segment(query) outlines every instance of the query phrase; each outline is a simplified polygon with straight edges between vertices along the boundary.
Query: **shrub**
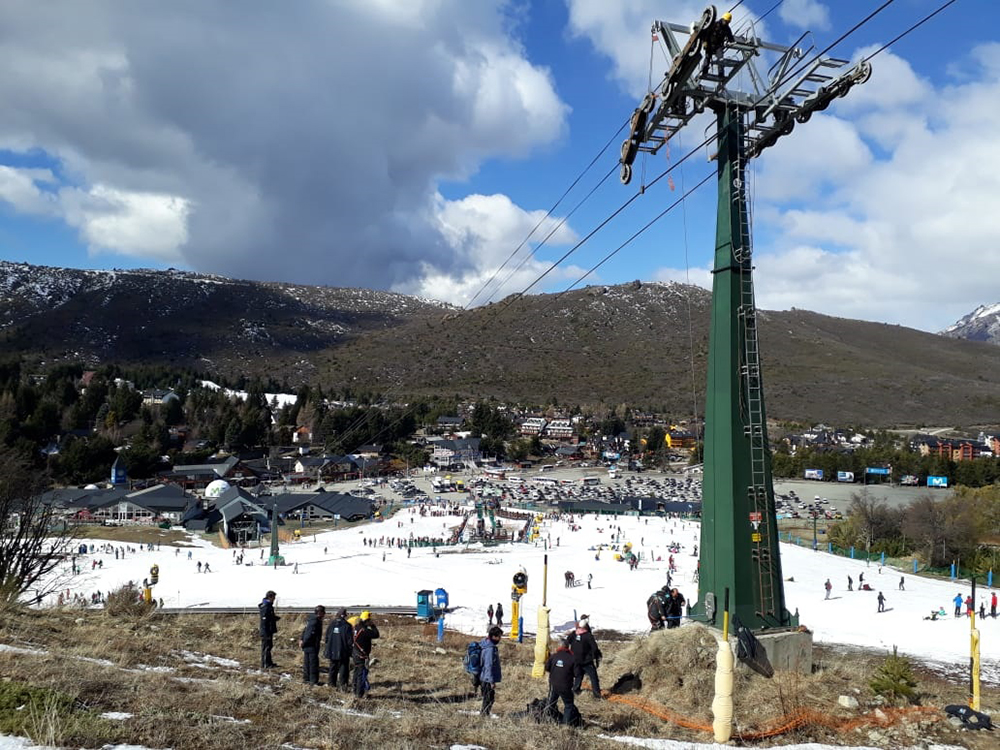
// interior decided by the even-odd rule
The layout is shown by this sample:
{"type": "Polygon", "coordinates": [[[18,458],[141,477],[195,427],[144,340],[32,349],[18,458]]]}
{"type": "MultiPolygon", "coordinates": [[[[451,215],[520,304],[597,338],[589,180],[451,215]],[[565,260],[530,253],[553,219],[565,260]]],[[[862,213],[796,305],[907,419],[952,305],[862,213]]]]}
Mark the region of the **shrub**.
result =
{"type": "Polygon", "coordinates": [[[908,702],[915,702],[917,683],[912,670],[910,660],[903,656],[899,656],[894,645],[892,654],[887,656],[885,662],[879,667],[870,683],[871,688],[875,693],[893,701],[904,699],[908,702]]]}
{"type": "Polygon", "coordinates": [[[151,611],[156,606],[151,602],[144,601],[141,593],[134,583],[130,582],[107,594],[104,611],[111,617],[140,617],[151,611]]]}

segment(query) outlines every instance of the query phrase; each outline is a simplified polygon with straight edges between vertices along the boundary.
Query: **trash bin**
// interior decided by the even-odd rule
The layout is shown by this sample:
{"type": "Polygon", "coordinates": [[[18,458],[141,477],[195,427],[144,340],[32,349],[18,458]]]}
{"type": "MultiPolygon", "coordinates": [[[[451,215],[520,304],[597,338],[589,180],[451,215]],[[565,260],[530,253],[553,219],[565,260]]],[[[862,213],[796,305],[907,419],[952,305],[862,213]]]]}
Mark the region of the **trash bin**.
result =
{"type": "Polygon", "coordinates": [[[434,593],[430,590],[422,590],[417,592],[417,616],[428,620],[433,619],[433,609],[431,603],[431,595],[434,593]]]}
{"type": "Polygon", "coordinates": [[[437,609],[442,610],[447,609],[449,605],[449,601],[448,592],[442,588],[437,588],[434,593],[435,597],[435,605],[437,609]]]}

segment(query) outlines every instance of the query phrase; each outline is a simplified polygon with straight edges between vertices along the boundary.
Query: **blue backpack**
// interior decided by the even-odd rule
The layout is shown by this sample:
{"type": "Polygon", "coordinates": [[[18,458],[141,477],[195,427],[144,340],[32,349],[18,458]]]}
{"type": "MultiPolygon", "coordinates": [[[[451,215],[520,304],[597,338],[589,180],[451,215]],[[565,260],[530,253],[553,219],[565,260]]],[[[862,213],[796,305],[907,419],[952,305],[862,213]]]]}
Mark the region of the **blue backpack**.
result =
{"type": "Polygon", "coordinates": [[[463,658],[463,664],[466,672],[477,677],[482,670],[482,647],[480,641],[473,641],[468,644],[466,654],[463,658]]]}

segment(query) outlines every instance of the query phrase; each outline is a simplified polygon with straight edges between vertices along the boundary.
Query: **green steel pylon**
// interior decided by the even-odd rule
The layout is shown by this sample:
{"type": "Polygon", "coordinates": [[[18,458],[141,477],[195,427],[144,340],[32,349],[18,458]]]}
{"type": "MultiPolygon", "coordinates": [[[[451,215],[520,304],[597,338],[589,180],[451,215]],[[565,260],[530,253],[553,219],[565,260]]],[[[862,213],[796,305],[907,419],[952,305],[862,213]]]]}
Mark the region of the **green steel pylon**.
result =
{"type": "Polygon", "coordinates": [[[727,588],[731,613],[738,615],[743,624],[753,630],[797,624],[785,609],[760,365],[753,290],[750,233],[744,185],[744,155],[743,111],[731,105],[718,107],[718,207],[706,401],[699,590],[696,612],[721,626],[721,613],[727,588]]]}
{"type": "Polygon", "coordinates": [[[632,115],[628,135],[621,147],[621,182],[630,184],[633,163],[639,153],[655,155],[704,109],[712,109],[718,117],[718,208],[705,425],[704,480],[699,590],[693,613],[719,627],[727,590],[731,612],[753,631],[798,624],[785,608],[763,394],[752,271],[752,256],[744,177],[745,161],[755,157],[871,76],[871,66],[865,59],[849,67],[849,61],[817,55],[806,60],[805,33],[790,47],[762,41],[751,23],[734,32],[714,5],[709,5],[692,25],[654,21],[651,30],[653,41],[671,63],[661,82],[648,92],[632,115]],[[766,60],[770,66],[765,70],[756,64],[766,60]]]}

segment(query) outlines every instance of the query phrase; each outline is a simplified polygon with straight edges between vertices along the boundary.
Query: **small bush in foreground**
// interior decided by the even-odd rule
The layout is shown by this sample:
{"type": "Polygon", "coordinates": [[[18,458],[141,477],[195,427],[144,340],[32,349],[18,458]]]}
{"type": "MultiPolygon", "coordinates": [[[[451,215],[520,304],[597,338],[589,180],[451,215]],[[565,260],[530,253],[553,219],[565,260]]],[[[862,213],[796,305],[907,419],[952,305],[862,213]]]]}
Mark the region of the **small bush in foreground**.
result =
{"type": "Polygon", "coordinates": [[[106,598],[105,610],[110,617],[140,617],[151,611],[154,607],[153,603],[144,601],[140,591],[133,583],[129,582],[108,594],[106,598]]]}
{"type": "Polygon", "coordinates": [[[915,702],[917,684],[910,661],[906,657],[898,655],[895,645],[892,654],[888,655],[884,663],[879,667],[870,683],[871,688],[875,693],[893,701],[904,699],[908,702],[915,702]]]}

